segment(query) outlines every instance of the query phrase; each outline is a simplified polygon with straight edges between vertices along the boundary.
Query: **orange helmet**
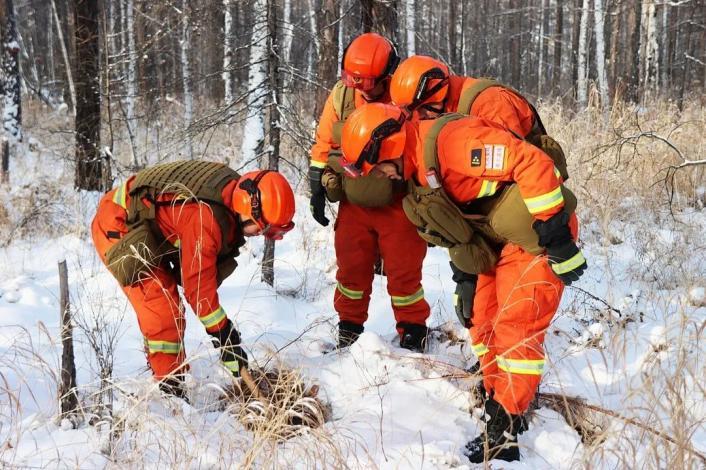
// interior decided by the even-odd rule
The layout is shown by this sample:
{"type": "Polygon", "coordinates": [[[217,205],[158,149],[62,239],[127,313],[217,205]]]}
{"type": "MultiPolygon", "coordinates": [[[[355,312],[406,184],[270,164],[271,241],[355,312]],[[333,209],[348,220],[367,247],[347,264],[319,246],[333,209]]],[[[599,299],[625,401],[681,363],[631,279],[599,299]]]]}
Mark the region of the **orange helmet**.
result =
{"type": "Polygon", "coordinates": [[[367,175],[376,164],[401,157],[405,147],[406,133],[404,125],[406,115],[401,109],[393,105],[380,103],[368,103],[356,109],[346,120],[342,130],[341,149],[343,154],[342,165],[348,175],[354,177],[362,175],[367,175]]]}
{"type": "Polygon", "coordinates": [[[232,209],[246,219],[254,222],[266,238],[277,240],[282,239],[283,235],[294,227],[292,220],[295,209],[294,194],[287,180],[280,173],[270,170],[256,170],[244,174],[238,181],[232,196],[232,209]]]}
{"type": "Polygon", "coordinates": [[[393,73],[399,62],[399,58],[393,44],[381,35],[374,33],[365,33],[355,38],[348,46],[343,53],[341,66],[342,80],[346,86],[368,91],[374,88],[381,80],[393,73]]]}
{"type": "Polygon", "coordinates": [[[431,57],[420,55],[416,55],[408,58],[402,62],[396,70],[391,80],[390,89],[391,100],[395,105],[407,107],[410,111],[426,103],[444,102],[448,91],[449,68],[441,62],[431,57]]]}

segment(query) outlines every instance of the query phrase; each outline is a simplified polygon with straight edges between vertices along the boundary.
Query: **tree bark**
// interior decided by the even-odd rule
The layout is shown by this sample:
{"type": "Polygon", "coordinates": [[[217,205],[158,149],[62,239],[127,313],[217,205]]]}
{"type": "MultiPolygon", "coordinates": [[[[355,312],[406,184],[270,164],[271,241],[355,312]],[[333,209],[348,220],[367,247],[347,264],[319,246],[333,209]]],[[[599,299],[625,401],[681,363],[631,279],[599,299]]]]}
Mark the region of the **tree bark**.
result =
{"type": "Polygon", "coordinates": [[[639,67],[640,59],[640,37],[642,0],[634,0],[634,8],[629,8],[628,13],[628,21],[627,28],[630,33],[628,49],[629,56],[627,64],[627,91],[626,96],[627,100],[634,102],[638,101],[639,96],[640,78],[640,71],[639,67]]]}
{"type": "Polygon", "coordinates": [[[75,31],[74,35],[76,55],[75,65],[76,89],[76,112],[75,121],[76,143],[76,167],[75,188],[89,190],[103,190],[103,171],[100,153],[100,113],[101,109],[99,80],[100,74],[99,66],[100,46],[98,24],[97,20],[99,9],[98,0],[73,0],[75,31]]]}
{"type": "Polygon", "coordinates": [[[184,110],[184,119],[186,131],[186,155],[189,160],[194,158],[192,141],[190,127],[193,120],[193,88],[191,58],[191,6],[189,0],[182,0],[182,13],[183,11],[181,38],[181,61],[183,90],[184,110]]]}
{"type": "Polygon", "coordinates": [[[553,93],[557,96],[561,94],[560,90],[561,84],[562,51],[563,31],[563,0],[556,0],[556,23],[554,37],[553,64],[553,72],[552,83],[553,93]]]}
{"type": "Polygon", "coordinates": [[[360,0],[361,6],[362,26],[363,32],[375,32],[384,36],[394,42],[397,42],[396,37],[398,30],[398,26],[397,13],[398,9],[397,0],[389,0],[385,2],[370,0],[360,0]]]}
{"type": "Polygon", "coordinates": [[[60,298],[60,313],[62,352],[61,363],[61,380],[58,392],[60,404],[60,418],[66,418],[77,412],[79,406],[78,397],[76,393],[76,372],[73,347],[73,342],[71,314],[69,298],[68,275],[67,265],[65,260],[59,262],[60,298]]]}
{"type": "Polygon", "coordinates": [[[605,12],[602,0],[594,0],[595,44],[596,42],[595,57],[598,79],[598,86],[600,94],[601,103],[601,107],[605,109],[609,106],[608,83],[605,65],[605,47],[604,30],[605,12]]]}
{"type": "Polygon", "coordinates": [[[319,116],[323,109],[324,104],[328,96],[330,88],[332,88],[337,79],[338,61],[338,36],[337,9],[334,0],[323,0],[322,7],[317,16],[317,20],[319,23],[318,30],[322,36],[320,42],[320,54],[317,66],[317,77],[323,86],[317,89],[314,115],[319,116]]]}
{"type": "MultiPolygon", "coordinates": [[[[416,54],[416,0],[405,0],[405,22],[406,36],[407,56],[409,57],[416,54]]],[[[463,9],[463,2],[462,7],[463,9]]]]}
{"type": "Polygon", "coordinates": [[[22,131],[21,127],[22,121],[21,82],[19,63],[19,53],[20,49],[16,18],[12,0],[5,0],[6,23],[4,29],[4,36],[0,37],[2,41],[2,73],[3,109],[2,120],[3,128],[13,140],[22,141],[22,131]]]}
{"type": "MultiPolygon", "coordinates": [[[[269,88],[270,92],[269,97],[270,101],[268,109],[268,128],[269,144],[268,169],[278,171],[280,154],[280,111],[279,106],[282,102],[282,87],[279,70],[279,44],[277,30],[277,5],[275,0],[267,0],[267,26],[268,36],[267,40],[268,50],[267,64],[269,88]]],[[[275,240],[266,239],[263,253],[262,270],[262,280],[270,286],[274,286],[274,272],[275,240]]],[[[330,41],[331,52],[336,50],[337,40],[332,37],[327,38],[325,33],[325,41],[330,41]]],[[[335,11],[332,0],[329,5],[335,17],[335,11]]],[[[337,57],[333,53],[331,57],[337,57]]]]}
{"type": "Polygon", "coordinates": [[[260,156],[264,141],[264,111],[265,101],[270,95],[270,90],[268,89],[267,68],[268,59],[267,44],[268,27],[267,23],[269,0],[255,0],[254,9],[255,21],[253,21],[251,39],[248,78],[247,115],[244,127],[244,137],[242,141],[241,152],[244,164],[248,166],[260,156]]]}
{"type": "Polygon", "coordinates": [[[578,64],[577,91],[577,100],[580,107],[585,107],[587,103],[587,70],[588,26],[589,4],[589,0],[583,0],[582,5],[579,33],[578,64]]]}

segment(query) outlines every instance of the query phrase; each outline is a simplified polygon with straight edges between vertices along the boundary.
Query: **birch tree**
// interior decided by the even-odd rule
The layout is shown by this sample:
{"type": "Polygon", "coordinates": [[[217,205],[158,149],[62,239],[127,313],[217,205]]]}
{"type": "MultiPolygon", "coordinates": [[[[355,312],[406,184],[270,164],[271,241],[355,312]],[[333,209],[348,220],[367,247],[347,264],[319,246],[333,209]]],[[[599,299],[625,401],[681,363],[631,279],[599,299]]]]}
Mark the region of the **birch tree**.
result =
{"type": "Polygon", "coordinates": [[[183,89],[184,115],[185,127],[187,128],[186,147],[186,154],[189,159],[193,159],[193,146],[191,134],[189,130],[193,120],[193,95],[192,82],[191,59],[191,8],[189,0],[182,0],[182,22],[180,46],[181,52],[182,84],[183,89]]]}
{"type": "Polygon", "coordinates": [[[416,21],[416,0],[405,0],[405,19],[406,35],[407,57],[409,57],[416,54],[416,29],[415,25],[416,21]]]}
{"type": "Polygon", "coordinates": [[[19,53],[20,49],[14,7],[12,0],[5,0],[7,18],[4,27],[4,37],[2,37],[2,69],[0,77],[0,86],[3,96],[3,111],[2,118],[3,128],[7,134],[17,141],[22,139],[21,125],[22,121],[21,92],[21,81],[19,65],[19,53]]]}
{"type": "Polygon", "coordinates": [[[602,0],[594,0],[595,45],[595,58],[598,80],[598,86],[600,94],[601,106],[605,109],[609,104],[608,82],[605,64],[605,47],[604,32],[605,12],[602,0]]]}
{"type": "Polygon", "coordinates": [[[581,107],[585,107],[587,103],[587,70],[588,26],[589,4],[589,0],[583,0],[582,5],[579,32],[578,59],[577,95],[577,101],[581,107]]]}
{"type": "Polygon", "coordinates": [[[256,16],[252,29],[249,64],[246,117],[243,133],[241,152],[245,167],[249,167],[262,152],[264,137],[264,106],[266,97],[270,95],[267,77],[267,64],[268,56],[267,43],[268,31],[267,27],[268,11],[268,0],[255,0],[253,7],[256,16]]]}
{"type": "MultiPolygon", "coordinates": [[[[233,100],[233,54],[234,54],[233,14],[234,0],[223,0],[224,14],[223,67],[224,97],[225,105],[228,106],[232,104],[233,100]]],[[[291,0],[286,0],[286,4],[289,4],[291,9],[291,0]]]]}
{"type": "Polygon", "coordinates": [[[656,85],[659,53],[657,38],[657,22],[655,0],[645,0],[643,4],[643,11],[642,26],[644,33],[642,36],[642,43],[640,49],[641,53],[640,57],[642,76],[641,84],[643,90],[653,89],[656,85]]]}
{"type": "Polygon", "coordinates": [[[137,57],[134,26],[134,0],[125,0],[125,16],[127,47],[127,61],[126,92],[124,100],[126,116],[126,126],[131,148],[133,164],[136,168],[140,166],[137,149],[136,134],[137,123],[135,120],[135,101],[138,95],[137,86],[137,57]]]}

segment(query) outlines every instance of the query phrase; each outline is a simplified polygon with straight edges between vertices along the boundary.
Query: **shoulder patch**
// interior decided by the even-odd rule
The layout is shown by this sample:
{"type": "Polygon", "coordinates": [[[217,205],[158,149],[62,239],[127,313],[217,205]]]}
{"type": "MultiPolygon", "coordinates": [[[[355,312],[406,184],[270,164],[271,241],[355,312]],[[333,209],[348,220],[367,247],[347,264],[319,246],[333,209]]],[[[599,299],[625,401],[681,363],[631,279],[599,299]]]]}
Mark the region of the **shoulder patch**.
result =
{"type": "Polygon", "coordinates": [[[503,170],[505,161],[505,145],[493,145],[493,156],[492,161],[493,159],[492,170],[503,170]]]}
{"type": "Polygon", "coordinates": [[[482,151],[479,147],[478,149],[472,149],[471,152],[471,167],[479,167],[481,166],[482,156],[482,151]]]}

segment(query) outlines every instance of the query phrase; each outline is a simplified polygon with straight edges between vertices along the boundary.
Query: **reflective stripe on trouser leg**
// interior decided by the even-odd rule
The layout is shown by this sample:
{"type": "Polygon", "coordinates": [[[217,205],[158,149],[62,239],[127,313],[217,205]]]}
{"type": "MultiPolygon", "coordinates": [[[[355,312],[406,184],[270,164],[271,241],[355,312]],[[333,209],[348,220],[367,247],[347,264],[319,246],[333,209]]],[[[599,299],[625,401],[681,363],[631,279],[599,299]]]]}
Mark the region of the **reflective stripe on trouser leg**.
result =
{"type": "Polygon", "coordinates": [[[493,323],[497,310],[497,300],[494,270],[478,276],[473,305],[472,325],[469,330],[474,351],[479,361],[485,389],[489,394],[494,388],[494,384],[498,371],[494,352],[492,347],[494,338],[493,331],[493,323]],[[476,345],[483,345],[486,350],[476,350],[476,345]]]}
{"type": "Polygon", "coordinates": [[[335,225],[335,233],[334,237],[337,265],[336,279],[338,283],[334,292],[334,308],[338,313],[340,321],[348,321],[361,326],[366,320],[372,287],[374,267],[378,251],[377,238],[370,228],[368,211],[344,201],[339,206],[339,211],[335,225]]]}
{"type": "Polygon", "coordinates": [[[537,390],[545,364],[543,344],[545,333],[558,307],[563,289],[563,284],[553,273],[545,257],[531,255],[515,245],[509,244],[503,248],[496,269],[496,285],[498,301],[500,306],[494,322],[494,338],[491,348],[496,355],[498,371],[498,375],[494,383],[495,398],[509,413],[520,414],[526,411],[537,390]]]}
{"type": "Polygon", "coordinates": [[[408,220],[403,210],[401,201],[397,201],[388,206],[370,211],[373,227],[376,232],[381,256],[384,264],[387,281],[387,291],[390,296],[396,322],[424,325],[430,313],[430,308],[424,297],[424,291],[422,287],[422,266],[427,250],[426,242],[419,237],[416,227],[408,220]]]}
{"type": "Polygon", "coordinates": [[[475,344],[472,344],[472,349],[474,353],[479,359],[483,356],[490,352],[490,351],[487,346],[483,343],[479,343],[475,344]]]}
{"type": "Polygon", "coordinates": [[[220,306],[212,312],[198,318],[207,330],[216,326],[224,320],[226,319],[226,315],[224,309],[220,306]]]}

